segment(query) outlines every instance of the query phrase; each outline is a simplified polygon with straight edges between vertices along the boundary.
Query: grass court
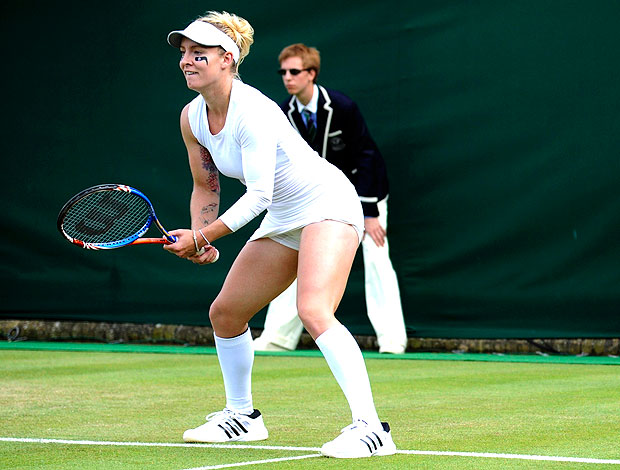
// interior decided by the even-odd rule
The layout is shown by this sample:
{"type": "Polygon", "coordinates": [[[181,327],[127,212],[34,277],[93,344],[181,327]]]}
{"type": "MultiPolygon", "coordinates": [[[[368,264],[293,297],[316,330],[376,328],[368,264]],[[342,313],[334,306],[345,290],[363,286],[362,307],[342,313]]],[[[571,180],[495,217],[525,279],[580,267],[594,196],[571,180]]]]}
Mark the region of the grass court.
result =
{"type": "Polygon", "coordinates": [[[181,438],[184,429],[202,424],[205,415],[225,407],[221,373],[213,348],[22,342],[0,344],[0,469],[108,470],[121,469],[179,470],[228,468],[269,469],[369,469],[484,470],[507,469],[558,470],[620,468],[620,358],[464,355],[450,354],[406,354],[398,357],[364,353],[380,418],[389,421],[399,453],[393,456],[351,460],[327,459],[318,455],[318,448],[351,422],[347,404],[323,358],[315,351],[256,355],[253,378],[254,405],[262,412],[271,436],[266,441],[224,445],[184,444],[181,438]]]}

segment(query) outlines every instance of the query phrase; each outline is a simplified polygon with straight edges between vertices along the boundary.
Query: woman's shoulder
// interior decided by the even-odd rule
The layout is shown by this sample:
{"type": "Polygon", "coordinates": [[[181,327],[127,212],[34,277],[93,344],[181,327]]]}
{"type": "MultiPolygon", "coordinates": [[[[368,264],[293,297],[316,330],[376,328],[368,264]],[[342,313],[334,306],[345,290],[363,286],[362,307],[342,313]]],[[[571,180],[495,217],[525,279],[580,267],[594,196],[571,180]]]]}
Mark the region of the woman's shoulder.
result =
{"type": "Polygon", "coordinates": [[[261,121],[270,121],[270,113],[277,112],[281,112],[280,107],[272,100],[257,89],[238,80],[235,80],[232,96],[232,100],[235,110],[234,114],[244,116],[258,116],[261,121]]]}
{"type": "Polygon", "coordinates": [[[194,119],[202,115],[204,112],[205,103],[203,97],[199,94],[185,105],[182,111],[182,115],[186,114],[190,119],[194,119]]]}
{"type": "Polygon", "coordinates": [[[256,88],[241,81],[242,80],[235,79],[233,83],[234,96],[236,101],[241,101],[243,102],[248,100],[253,102],[254,104],[259,103],[265,103],[263,104],[272,103],[276,104],[268,97],[256,88]]]}
{"type": "Polygon", "coordinates": [[[185,105],[185,108],[190,109],[194,109],[198,107],[204,106],[204,98],[199,94],[195,97],[185,105]]]}

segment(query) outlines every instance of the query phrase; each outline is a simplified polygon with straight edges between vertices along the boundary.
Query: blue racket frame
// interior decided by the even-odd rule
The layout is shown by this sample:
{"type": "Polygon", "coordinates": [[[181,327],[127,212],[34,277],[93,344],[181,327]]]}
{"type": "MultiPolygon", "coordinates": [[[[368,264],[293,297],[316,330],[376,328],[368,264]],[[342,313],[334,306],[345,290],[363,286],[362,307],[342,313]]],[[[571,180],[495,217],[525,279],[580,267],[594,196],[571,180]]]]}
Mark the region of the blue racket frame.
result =
{"type": "Polygon", "coordinates": [[[63,236],[70,242],[85,249],[96,250],[101,250],[114,249],[129,245],[140,244],[163,244],[174,243],[177,239],[166,230],[159,221],[152,204],[146,195],[137,189],[127,185],[121,184],[102,184],[85,189],[77,194],[66,203],[61,210],[58,217],[57,224],[59,230],[63,236]],[[76,203],[88,195],[97,192],[102,192],[105,191],[120,191],[137,195],[145,201],[149,212],[149,216],[143,226],[137,230],[134,234],[128,237],[110,242],[86,242],[73,237],[66,232],[64,228],[64,220],[67,213],[76,203]],[[140,238],[146,233],[154,221],[164,238],[140,238]]]}

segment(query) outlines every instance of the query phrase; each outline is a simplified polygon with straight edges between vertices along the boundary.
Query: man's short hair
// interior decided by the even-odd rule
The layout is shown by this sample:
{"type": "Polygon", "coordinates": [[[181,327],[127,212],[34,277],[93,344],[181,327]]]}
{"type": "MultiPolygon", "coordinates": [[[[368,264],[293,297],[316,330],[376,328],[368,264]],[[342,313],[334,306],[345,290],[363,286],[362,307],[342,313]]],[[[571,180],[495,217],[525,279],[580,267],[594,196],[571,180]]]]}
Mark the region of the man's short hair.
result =
{"type": "Polygon", "coordinates": [[[317,48],[307,46],[302,43],[298,43],[287,46],[283,49],[279,55],[278,59],[280,63],[284,60],[293,57],[300,57],[302,60],[302,64],[305,69],[310,69],[316,72],[314,80],[316,83],[320,70],[320,53],[317,48]]]}

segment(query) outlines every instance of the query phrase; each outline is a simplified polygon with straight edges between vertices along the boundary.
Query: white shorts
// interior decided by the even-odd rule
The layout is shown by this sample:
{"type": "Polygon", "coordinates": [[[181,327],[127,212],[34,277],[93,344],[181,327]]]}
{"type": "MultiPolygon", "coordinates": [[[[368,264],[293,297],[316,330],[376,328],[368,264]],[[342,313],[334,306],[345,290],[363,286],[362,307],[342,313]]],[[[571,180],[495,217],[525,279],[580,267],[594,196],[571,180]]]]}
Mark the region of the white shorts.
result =
{"type": "MultiPolygon", "coordinates": [[[[272,240],[294,250],[299,251],[301,234],[303,228],[298,229],[287,232],[269,237],[272,240]]],[[[357,226],[351,224],[347,224],[354,228],[358,236],[358,243],[362,241],[363,231],[361,235],[357,226]]],[[[327,220],[332,220],[330,219],[324,219],[327,220]]]]}
{"type": "Polygon", "coordinates": [[[350,225],[356,230],[360,244],[364,234],[364,217],[360,201],[354,187],[344,174],[333,165],[329,165],[323,175],[323,180],[315,185],[312,190],[290,196],[287,200],[269,208],[260,226],[251,237],[250,241],[262,238],[269,238],[292,249],[299,250],[301,231],[307,225],[328,220],[338,221],[350,225]]]}
{"type": "Polygon", "coordinates": [[[269,237],[270,239],[279,243],[289,248],[299,251],[300,244],[300,240],[302,229],[298,229],[287,232],[269,237]]]}

